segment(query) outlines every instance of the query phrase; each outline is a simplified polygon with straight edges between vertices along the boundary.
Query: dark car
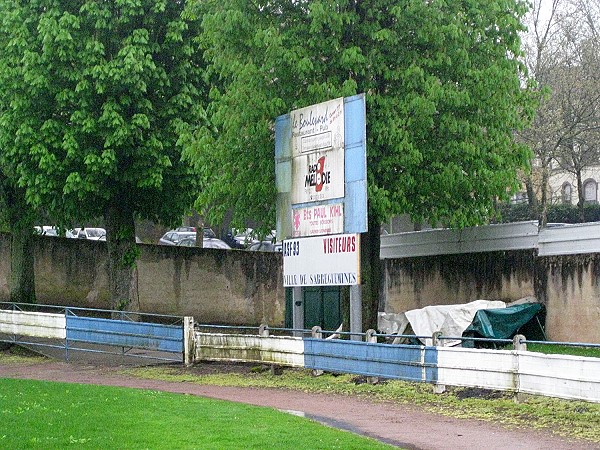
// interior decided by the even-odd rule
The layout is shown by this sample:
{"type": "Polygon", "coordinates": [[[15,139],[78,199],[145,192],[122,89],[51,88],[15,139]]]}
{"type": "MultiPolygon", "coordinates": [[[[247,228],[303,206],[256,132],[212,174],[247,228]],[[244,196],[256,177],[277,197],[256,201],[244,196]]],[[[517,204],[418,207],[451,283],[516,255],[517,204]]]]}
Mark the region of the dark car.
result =
{"type": "MultiPolygon", "coordinates": [[[[232,249],[228,244],[221,240],[216,238],[211,238],[203,237],[203,248],[229,249],[232,249]]],[[[190,236],[181,240],[177,245],[179,246],[196,247],[196,236],[190,236]]]]}
{"type": "Polygon", "coordinates": [[[249,247],[248,250],[251,251],[276,252],[282,252],[282,242],[276,242],[274,243],[270,241],[259,241],[261,242],[256,242],[249,247]]]}

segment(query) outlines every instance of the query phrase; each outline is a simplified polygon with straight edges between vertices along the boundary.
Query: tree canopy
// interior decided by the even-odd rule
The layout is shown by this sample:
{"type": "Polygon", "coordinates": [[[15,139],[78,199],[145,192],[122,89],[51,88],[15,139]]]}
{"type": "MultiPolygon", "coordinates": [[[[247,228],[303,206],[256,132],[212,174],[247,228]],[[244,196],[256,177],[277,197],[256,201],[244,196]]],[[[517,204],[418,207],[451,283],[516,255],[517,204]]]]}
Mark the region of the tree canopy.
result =
{"type": "Polygon", "coordinates": [[[59,0],[54,2],[34,1],[1,1],[1,33],[6,44],[0,57],[0,144],[6,158],[19,163],[15,165],[18,184],[26,188],[28,201],[35,206],[42,206],[84,220],[105,215],[108,206],[117,203],[126,205],[140,217],[169,221],[181,215],[182,209],[189,206],[196,189],[196,178],[188,163],[182,162],[181,153],[195,126],[202,123],[204,100],[201,57],[194,39],[198,32],[198,22],[186,19],[183,2],[152,0],[108,2],[59,0]]]}
{"type": "Polygon", "coordinates": [[[517,170],[528,166],[530,151],[513,138],[514,131],[522,128],[532,113],[534,101],[526,85],[525,67],[519,62],[521,21],[527,5],[521,0],[454,1],[391,0],[337,1],[284,1],[204,0],[196,3],[203,16],[203,44],[211,72],[221,83],[210,90],[209,125],[200,130],[193,155],[202,174],[202,191],[197,203],[212,223],[220,221],[231,207],[239,224],[246,219],[262,220],[273,225],[275,205],[273,119],[282,113],[338,97],[365,92],[367,105],[367,153],[370,221],[380,222],[394,214],[409,213],[414,221],[440,222],[450,226],[465,226],[481,223],[492,213],[496,199],[506,198],[517,186],[517,170]]]}
{"type": "Polygon", "coordinates": [[[181,156],[196,128],[203,123],[206,94],[203,58],[198,46],[199,20],[187,13],[185,1],[149,0],[126,0],[102,2],[90,0],[20,0],[16,1],[0,0],[0,41],[4,44],[0,57],[0,144],[4,160],[11,162],[15,184],[24,190],[27,201],[34,209],[42,207],[63,223],[73,219],[81,221],[104,216],[109,252],[109,277],[114,305],[125,306],[131,298],[131,275],[135,261],[134,218],[143,218],[166,223],[180,220],[182,213],[191,207],[197,194],[197,174],[181,156]]]}

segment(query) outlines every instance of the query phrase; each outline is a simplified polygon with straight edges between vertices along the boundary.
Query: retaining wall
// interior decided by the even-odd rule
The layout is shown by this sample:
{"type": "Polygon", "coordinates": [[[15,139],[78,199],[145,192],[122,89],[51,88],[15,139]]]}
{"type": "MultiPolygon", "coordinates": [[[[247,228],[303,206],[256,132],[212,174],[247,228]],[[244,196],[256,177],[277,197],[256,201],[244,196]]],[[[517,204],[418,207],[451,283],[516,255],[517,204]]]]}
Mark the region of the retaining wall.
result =
{"type": "MultiPolygon", "coordinates": [[[[282,263],[280,254],[248,251],[187,248],[140,244],[141,256],[137,264],[138,307],[140,311],[183,316],[194,316],[198,322],[255,325],[265,323],[284,325],[285,296],[282,284],[282,263]]],[[[38,303],[52,305],[67,305],[75,307],[110,309],[107,272],[107,251],[105,242],[39,236],[35,238],[35,283],[38,303]]],[[[0,234],[0,301],[9,301],[8,278],[10,271],[10,235],[0,234]]]]}
{"type": "Polygon", "coordinates": [[[546,332],[549,340],[560,341],[600,343],[600,230],[600,223],[564,226],[538,230],[536,223],[526,222],[458,230],[438,230],[382,236],[381,256],[384,260],[385,276],[383,293],[380,304],[380,312],[399,313],[428,306],[467,303],[478,299],[512,301],[533,296],[547,307],[546,332]]]}

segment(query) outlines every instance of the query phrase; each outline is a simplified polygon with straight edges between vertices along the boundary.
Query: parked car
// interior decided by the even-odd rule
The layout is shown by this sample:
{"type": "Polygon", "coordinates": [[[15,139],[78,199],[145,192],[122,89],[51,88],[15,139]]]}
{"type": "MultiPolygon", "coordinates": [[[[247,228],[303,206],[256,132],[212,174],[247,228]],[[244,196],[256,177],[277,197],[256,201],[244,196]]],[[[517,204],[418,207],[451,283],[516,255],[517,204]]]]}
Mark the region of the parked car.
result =
{"type": "MultiPolygon", "coordinates": [[[[143,241],[137,236],[135,236],[135,242],[138,243],[143,243],[143,241]]],[[[98,239],[100,241],[106,241],[107,239],[106,234],[98,239]]]]}
{"type": "Polygon", "coordinates": [[[254,235],[254,230],[251,228],[247,228],[243,230],[233,230],[233,237],[234,239],[240,247],[245,248],[250,245],[258,241],[254,235]]]}
{"type": "MultiPolygon", "coordinates": [[[[190,226],[182,226],[171,231],[180,232],[197,232],[196,227],[190,226]]],[[[205,238],[216,238],[216,235],[212,229],[208,227],[204,227],[203,230],[203,234],[205,238]]]]}
{"type": "Polygon", "coordinates": [[[247,249],[250,251],[277,252],[282,252],[282,243],[278,242],[272,243],[274,242],[267,240],[263,240],[265,241],[260,241],[253,244],[247,249]]]}
{"type": "Polygon", "coordinates": [[[48,236],[59,236],[59,232],[57,228],[53,226],[34,226],[34,231],[36,234],[48,236]]]}
{"type": "Polygon", "coordinates": [[[233,230],[233,238],[238,244],[242,248],[246,248],[254,244],[258,243],[262,241],[273,241],[276,231],[272,229],[270,233],[263,237],[258,232],[251,228],[247,228],[244,230],[233,230]]]}
{"type": "MultiPolygon", "coordinates": [[[[203,248],[229,249],[232,249],[227,243],[219,239],[215,238],[211,238],[203,237],[203,248]]],[[[179,241],[176,245],[180,246],[195,247],[196,245],[196,236],[191,236],[183,239],[179,241]]]]}
{"type": "Polygon", "coordinates": [[[71,230],[67,233],[67,237],[80,238],[78,239],[101,240],[105,240],[106,235],[106,231],[104,228],[94,227],[85,227],[83,228],[76,228],[71,230]]]}
{"type": "Polygon", "coordinates": [[[182,239],[193,236],[195,239],[196,233],[195,231],[180,231],[170,230],[163,235],[159,240],[158,244],[167,245],[177,245],[182,239]]]}
{"type": "Polygon", "coordinates": [[[233,249],[244,249],[247,247],[244,245],[239,243],[234,237],[234,236],[231,231],[221,236],[221,240],[222,240],[226,243],[233,249]]]}

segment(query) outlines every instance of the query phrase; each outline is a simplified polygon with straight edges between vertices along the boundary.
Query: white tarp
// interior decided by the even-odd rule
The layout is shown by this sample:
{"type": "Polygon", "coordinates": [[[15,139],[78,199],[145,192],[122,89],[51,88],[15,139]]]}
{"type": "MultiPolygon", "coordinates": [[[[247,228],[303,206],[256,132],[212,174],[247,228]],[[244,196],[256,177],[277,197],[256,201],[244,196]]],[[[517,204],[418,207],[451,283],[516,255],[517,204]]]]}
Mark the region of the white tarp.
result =
{"type": "MultiPolygon", "coordinates": [[[[409,324],[416,336],[432,336],[434,332],[440,331],[442,336],[453,337],[461,337],[463,332],[471,323],[477,311],[483,309],[506,308],[506,303],[502,301],[477,300],[466,304],[429,306],[419,309],[412,310],[401,313],[391,313],[379,312],[378,317],[378,328],[380,332],[387,334],[405,334],[409,324]]],[[[445,340],[444,345],[448,346],[457,345],[460,340],[445,340]]],[[[420,339],[425,345],[432,345],[432,339],[420,339]]]]}

